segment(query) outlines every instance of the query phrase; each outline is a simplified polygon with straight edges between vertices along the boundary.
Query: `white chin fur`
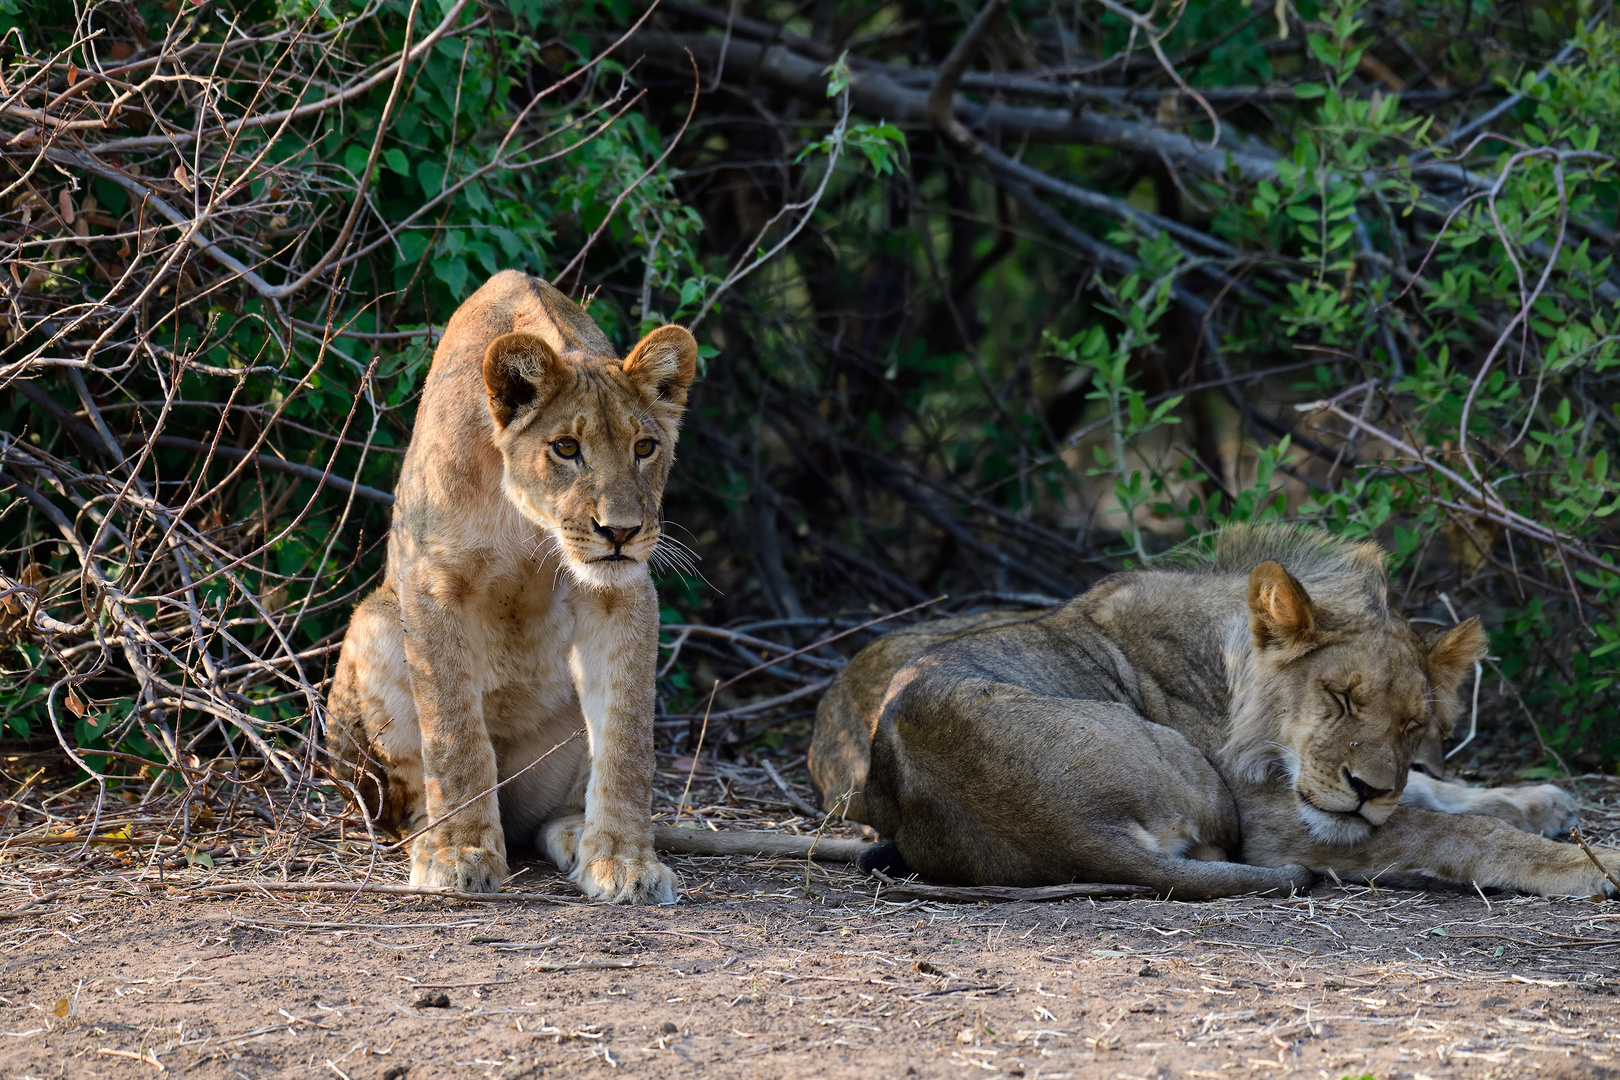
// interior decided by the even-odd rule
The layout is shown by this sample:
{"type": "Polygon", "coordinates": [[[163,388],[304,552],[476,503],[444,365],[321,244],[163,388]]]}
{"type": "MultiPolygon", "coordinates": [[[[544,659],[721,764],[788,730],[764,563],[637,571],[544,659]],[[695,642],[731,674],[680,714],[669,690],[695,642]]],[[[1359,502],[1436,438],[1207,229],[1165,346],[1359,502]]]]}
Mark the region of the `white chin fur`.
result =
{"type": "Polygon", "coordinates": [[[1303,802],[1299,803],[1299,813],[1315,839],[1324,843],[1336,845],[1346,845],[1365,840],[1372,832],[1372,825],[1364,819],[1357,815],[1324,812],[1303,802]]]}
{"type": "Polygon", "coordinates": [[[571,579],[580,587],[592,589],[613,589],[623,587],[647,575],[649,571],[645,563],[632,560],[605,562],[581,562],[565,555],[564,564],[571,579]]]}

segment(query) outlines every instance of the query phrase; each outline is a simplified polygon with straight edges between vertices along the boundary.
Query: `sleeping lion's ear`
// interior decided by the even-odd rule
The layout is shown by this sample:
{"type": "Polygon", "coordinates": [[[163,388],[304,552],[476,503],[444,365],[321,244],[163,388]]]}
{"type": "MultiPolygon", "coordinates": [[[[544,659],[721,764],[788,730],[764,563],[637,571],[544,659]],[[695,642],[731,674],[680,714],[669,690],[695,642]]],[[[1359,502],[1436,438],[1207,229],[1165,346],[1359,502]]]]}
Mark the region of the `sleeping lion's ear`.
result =
{"type": "Polygon", "coordinates": [[[1306,643],[1313,637],[1315,628],[1313,605],[1303,586],[1278,563],[1267,560],[1251,570],[1248,593],[1251,627],[1255,643],[1259,648],[1291,648],[1306,643]]]}
{"type": "Polygon", "coordinates": [[[1426,664],[1432,689],[1437,698],[1448,701],[1454,696],[1466,673],[1486,655],[1488,645],[1487,636],[1478,618],[1474,617],[1430,638],[1426,643],[1427,655],[1426,664]]]}
{"type": "Polygon", "coordinates": [[[623,362],[623,370],[642,388],[649,389],[659,397],[675,405],[684,406],[687,400],[687,389],[695,377],[698,352],[697,343],[689,331],[677,325],[666,325],[646,335],[623,362]]]}
{"type": "Polygon", "coordinates": [[[488,347],[483,359],[482,369],[491,415],[498,431],[505,428],[518,410],[548,394],[547,387],[554,387],[563,362],[544,340],[532,334],[515,332],[496,338],[488,347]]]}

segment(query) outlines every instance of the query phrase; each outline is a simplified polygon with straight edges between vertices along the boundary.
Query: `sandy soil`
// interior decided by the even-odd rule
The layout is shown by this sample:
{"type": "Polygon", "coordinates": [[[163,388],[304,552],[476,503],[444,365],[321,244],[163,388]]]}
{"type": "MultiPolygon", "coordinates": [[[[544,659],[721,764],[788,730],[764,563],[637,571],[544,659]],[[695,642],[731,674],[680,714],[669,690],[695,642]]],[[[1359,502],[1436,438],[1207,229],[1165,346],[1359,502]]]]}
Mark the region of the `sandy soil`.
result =
{"type": "Polygon", "coordinates": [[[515,903],[289,894],[198,898],[184,886],[138,886],[77,903],[68,896],[0,925],[0,1073],[6,1077],[133,1076],[424,1078],[624,1074],[654,1077],[1327,1077],[1607,1077],[1620,1075],[1620,914],[1614,904],[1320,887],[1307,897],[1196,903],[1121,901],[978,905],[886,901],[854,874],[792,865],[677,859],[687,893],[674,908],[632,909],[586,905],[542,862],[518,878],[556,901],[515,903]]]}

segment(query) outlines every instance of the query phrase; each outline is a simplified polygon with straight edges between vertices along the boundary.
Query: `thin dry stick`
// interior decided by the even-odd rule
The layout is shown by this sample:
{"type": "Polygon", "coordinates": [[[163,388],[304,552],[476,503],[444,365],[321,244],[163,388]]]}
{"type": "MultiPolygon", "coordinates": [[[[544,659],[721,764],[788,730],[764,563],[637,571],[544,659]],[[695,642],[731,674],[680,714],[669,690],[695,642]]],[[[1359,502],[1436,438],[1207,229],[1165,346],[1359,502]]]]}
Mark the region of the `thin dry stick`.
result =
{"type": "Polygon", "coordinates": [[[678,804],[674,822],[678,823],[686,807],[689,792],[700,757],[713,704],[721,684],[717,679],[711,689],[711,693],[705,712],[698,740],[691,757],[692,762],[680,800],[678,804]]]}
{"type": "Polygon", "coordinates": [[[835,172],[838,161],[844,149],[851,107],[850,93],[846,87],[842,95],[843,102],[841,114],[829,139],[831,147],[824,174],[817,188],[807,200],[786,204],[761,227],[754,240],[734,267],[706,299],[702,307],[689,323],[689,329],[694,330],[715,307],[722,295],[739,281],[767,263],[790,244],[812,219],[835,172]],[[769,250],[757,255],[750,262],[747,252],[759,252],[766,235],[782,218],[799,209],[804,212],[790,231],[769,250]]]}
{"type": "Polygon", "coordinates": [[[772,781],[784,794],[793,808],[813,818],[822,814],[821,810],[815,807],[796,792],[780,774],[769,760],[761,758],[761,764],[772,781]]]}
{"type": "Polygon", "coordinates": [[[167,1068],[158,1060],[154,1052],[147,1050],[138,1052],[109,1048],[98,1048],[97,1056],[127,1058],[153,1066],[161,1073],[168,1072],[167,1068]]]}
{"type": "MultiPolygon", "coordinates": [[[[683,123],[661,155],[621,192],[610,206],[605,216],[564,269],[556,275],[555,280],[559,287],[569,274],[577,269],[576,286],[581,284],[584,274],[584,261],[592,246],[613,219],[623,201],[660,167],[680,143],[690,124],[698,103],[700,86],[700,75],[696,61],[688,49],[687,56],[691,63],[694,83],[690,105],[683,123]]],[[[645,318],[645,306],[641,316],[645,318]]]]}
{"type": "Polygon", "coordinates": [[[879,880],[881,894],[900,899],[936,900],[967,903],[990,902],[1059,901],[1077,898],[1133,898],[1152,897],[1153,889],[1143,886],[1115,884],[1080,883],[1032,887],[996,886],[940,886],[911,881],[897,881],[877,870],[871,875],[879,880]]]}
{"type": "Polygon", "coordinates": [[[1587,857],[1616,890],[1620,894],[1620,882],[1603,862],[1598,857],[1583,837],[1578,826],[1572,826],[1570,831],[1572,840],[1576,843],[1587,857]]]}
{"type": "Polygon", "coordinates": [[[834,806],[827,811],[812,838],[810,846],[806,853],[806,865],[803,890],[806,896],[811,896],[811,876],[814,869],[814,858],[816,849],[835,814],[840,814],[846,809],[855,792],[853,786],[835,801],[834,806]]]}
{"type": "Polygon", "coordinates": [[[386,852],[396,851],[419,836],[455,816],[468,807],[515,780],[585,733],[586,728],[582,725],[565,739],[527,765],[459,805],[453,809],[397,842],[382,849],[386,852]]]}
{"type": "Polygon", "coordinates": [[[376,883],[362,884],[339,882],[269,882],[251,881],[202,886],[188,890],[193,897],[250,893],[358,893],[402,896],[444,897],[476,901],[570,903],[565,899],[542,893],[476,893],[444,888],[376,883]]]}
{"type": "Polygon", "coordinates": [[[0,919],[20,918],[36,916],[40,913],[36,909],[73,890],[63,889],[47,893],[8,911],[0,912],[0,919]]]}
{"type": "Polygon", "coordinates": [[[948,598],[948,594],[943,594],[912,606],[868,621],[812,643],[804,647],[782,655],[755,666],[721,683],[718,688],[727,688],[748,677],[778,665],[788,660],[879,624],[920,610],[938,603],[948,598]]]}

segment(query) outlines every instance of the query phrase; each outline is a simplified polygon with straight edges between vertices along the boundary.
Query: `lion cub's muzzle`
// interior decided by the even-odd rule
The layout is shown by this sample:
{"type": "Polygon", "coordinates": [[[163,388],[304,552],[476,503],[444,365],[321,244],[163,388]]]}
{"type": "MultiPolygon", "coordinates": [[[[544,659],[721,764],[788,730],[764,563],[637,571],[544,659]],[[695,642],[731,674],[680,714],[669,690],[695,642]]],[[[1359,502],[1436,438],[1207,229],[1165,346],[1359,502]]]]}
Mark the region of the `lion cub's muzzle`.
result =
{"type": "Polygon", "coordinates": [[[633,526],[619,526],[603,525],[593,518],[591,522],[594,532],[605,539],[612,548],[612,552],[591,560],[597,562],[637,561],[632,554],[626,554],[623,548],[644,531],[640,524],[633,526]]]}

